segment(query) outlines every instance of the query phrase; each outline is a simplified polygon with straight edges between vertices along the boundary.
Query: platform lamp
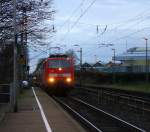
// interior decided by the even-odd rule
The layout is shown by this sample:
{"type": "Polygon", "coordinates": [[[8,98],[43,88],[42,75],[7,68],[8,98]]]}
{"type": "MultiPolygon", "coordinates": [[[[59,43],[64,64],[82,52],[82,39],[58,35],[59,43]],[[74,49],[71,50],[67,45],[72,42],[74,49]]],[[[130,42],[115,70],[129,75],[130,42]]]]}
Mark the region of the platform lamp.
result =
{"type": "Polygon", "coordinates": [[[17,7],[16,2],[16,0],[13,0],[13,20],[14,34],[14,38],[13,51],[13,55],[14,53],[13,58],[13,89],[10,91],[12,91],[11,96],[12,96],[11,98],[11,102],[13,107],[13,111],[16,112],[18,111],[17,94],[18,91],[17,86],[17,29],[16,14],[16,5],[17,7]]]}

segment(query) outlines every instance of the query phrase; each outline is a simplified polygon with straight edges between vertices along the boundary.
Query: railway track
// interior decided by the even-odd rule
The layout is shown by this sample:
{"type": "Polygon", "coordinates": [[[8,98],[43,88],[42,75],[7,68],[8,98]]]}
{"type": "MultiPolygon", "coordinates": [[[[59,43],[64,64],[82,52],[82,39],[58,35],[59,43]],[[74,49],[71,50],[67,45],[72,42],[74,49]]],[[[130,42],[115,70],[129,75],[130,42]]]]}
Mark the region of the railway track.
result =
{"type": "Polygon", "coordinates": [[[88,85],[78,86],[78,85],[76,86],[80,88],[84,88],[89,89],[94,91],[92,92],[99,90],[101,90],[109,93],[113,93],[121,95],[124,95],[129,97],[136,98],[141,100],[148,101],[150,102],[150,93],[139,92],[137,91],[133,91],[118,89],[110,87],[98,86],[88,85]]]}
{"type": "Polygon", "coordinates": [[[144,132],[146,131],[142,129],[121,119],[116,116],[115,116],[88,103],[76,98],[70,97],[67,98],[53,97],[56,101],[60,103],[63,107],[73,114],[75,118],[77,118],[81,122],[87,127],[89,131],[98,132],[144,132]]]}
{"type": "Polygon", "coordinates": [[[78,87],[72,92],[71,96],[73,96],[81,99],[88,103],[93,105],[105,111],[114,115],[116,115],[120,118],[126,121],[132,123],[130,124],[135,124],[141,128],[145,129],[146,131],[150,131],[150,106],[148,100],[142,99],[142,97],[139,99],[138,97],[134,96],[131,97],[131,95],[121,93],[120,95],[118,92],[115,95],[115,89],[113,92],[105,91],[104,91],[100,89],[84,88],[78,87]]]}
{"type": "Polygon", "coordinates": [[[120,93],[117,89],[117,91],[113,89],[114,90],[110,89],[97,89],[82,87],[76,89],[79,89],[85,92],[92,94],[97,97],[97,100],[101,100],[103,96],[104,98],[108,97],[110,101],[113,101],[120,104],[127,105],[129,106],[127,107],[132,107],[134,109],[138,109],[142,111],[143,112],[150,112],[150,100],[146,95],[146,97],[135,95],[129,94],[125,92],[124,94],[122,90],[120,93]]]}

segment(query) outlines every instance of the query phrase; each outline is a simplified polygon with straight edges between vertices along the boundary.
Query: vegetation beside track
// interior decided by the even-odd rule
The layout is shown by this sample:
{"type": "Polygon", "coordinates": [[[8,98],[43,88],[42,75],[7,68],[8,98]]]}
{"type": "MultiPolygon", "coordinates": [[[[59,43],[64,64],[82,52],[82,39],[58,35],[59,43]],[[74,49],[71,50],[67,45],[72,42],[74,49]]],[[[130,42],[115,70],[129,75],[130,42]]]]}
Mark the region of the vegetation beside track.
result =
{"type": "Polygon", "coordinates": [[[123,84],[113,84],[112,87],[122,89],[134,91],[146,92],[150,93],[150,82],[149,84],[141,83],[143,82],[139,83],[135,83],[123,84]]]}
{"type": "Polygon", "coordinates": [[[113,88],[127,90],[143,92],[150,93],[150,79],[148,84],[145,83],[145,74],[141,74],[125,73],[117,73],[115,77],[115,82],[113,76],[114,76],[113,73],[103,73],[84,71],[83,70],[82,75],[80,72],[76,72],[76,81],[79,85],[79,83],[86,84],[96,85],[107,86],[113,88]]]}

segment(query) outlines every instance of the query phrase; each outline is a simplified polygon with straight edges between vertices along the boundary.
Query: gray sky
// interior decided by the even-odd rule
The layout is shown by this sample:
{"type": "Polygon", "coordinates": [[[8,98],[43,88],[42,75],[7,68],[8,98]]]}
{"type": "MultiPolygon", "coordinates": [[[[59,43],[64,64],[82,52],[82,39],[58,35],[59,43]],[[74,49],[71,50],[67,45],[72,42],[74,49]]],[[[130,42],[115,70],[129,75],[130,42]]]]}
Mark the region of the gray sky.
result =
{"type": "MultiPolygon", "coordinates": [[[[72,48],[72,49],[77,50],[77,47],[73,47],[72,45],[76,44],[80,45],[83,49],[83,61],[90,62],[95,62],[96,60],[100,60],[106,62],[110,61],[113,54],[112,48],[116,49],[117,54],[124,52],[128,48],[136,46],[143,47],[145,43],[143,37],[148,37],[149,39],[150,33],[150,0],[96,0],[89,9],[85,12],[85,11],[90,5],[94,0],[54,0],[53,8],[57,11],[55,15],[55,19],[54,24],[57,32],[54,35],[53,39],[49,39],[48,36],[46,42],[52,42],[50,46],[55,46],[62,45],[62,51],[72,48]],[[113,44],[115,45],[112,47],[98,47],[100,43],[113,44]],[[97,30],[97,24],[98,26],[98,33],[97,30]]],[[[35,53],[31,58],[37,54],[35,53]]],[[[46,54],[42,56],[40,57],[46,56],[46,54]]]]}

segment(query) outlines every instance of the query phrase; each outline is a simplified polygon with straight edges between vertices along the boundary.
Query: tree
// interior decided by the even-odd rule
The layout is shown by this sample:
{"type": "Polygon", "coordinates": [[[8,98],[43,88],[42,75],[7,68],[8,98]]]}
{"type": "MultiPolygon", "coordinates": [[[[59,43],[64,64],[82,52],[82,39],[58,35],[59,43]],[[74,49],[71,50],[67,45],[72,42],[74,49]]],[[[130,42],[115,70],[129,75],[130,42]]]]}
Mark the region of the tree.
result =
{"type": "MultiPolygon", "coordinates": [[[[25,55],[26,63],[25,70],[27,65],[28,67],[28,50],[27,45],[32,46],[38,46],[36,45],[43,46],[41,43],[42,38],[43,40],[43,36],[45,36],[54,32],[54,27],[52,24],[51,26],[43,25],[44,21],[49,21],[53,20],[53,14],[56,12],[51,8],[52,0],[16,0],[16,15],[17,35],[17,42],[18,56],[21,54],[25,55]]],[[[2,47],[5,47],[5,44],[9,44],[12,45],[14,41],[14,36],[13,11],[14,11],[13,0],[1,0],[0,3],[0,43],[2,47]]],[[[21,72],[22,70],[17,73],[23,74],[21,72]]]]}
{"type": "Polygon", "coordinates": [[[77,56],[77,55],[74,50],[70,49],[71,50],[66,51],[66,54],[73,58],[74,64],[76,64],[78,60],[80,60],[77,56]]]}
{"type": "MultiPolygon", "coordinates": [[[[40,41],[43,37],[42,38],[42,34],[47,33],[52,33],[54,29],[54,25],[47,27],[41,24],[46,20],[48,20],[48,21],[53,19],[53,14],[56,12],[51,8],[52,0],[17,0],[17,18],[16,16],[17,22],[18,36],[19,40],[23,42],[27,42],[27,38],[30,40],[34,41],[35,43],[40,45],[40,41]]],[[[13,0],[2,0],[4,1],[0,1],[0,40],[1,44],[3,42],[5,43],[6,40],[13,40],[13,0]]]]}

